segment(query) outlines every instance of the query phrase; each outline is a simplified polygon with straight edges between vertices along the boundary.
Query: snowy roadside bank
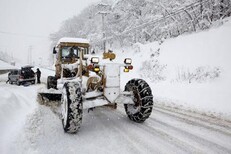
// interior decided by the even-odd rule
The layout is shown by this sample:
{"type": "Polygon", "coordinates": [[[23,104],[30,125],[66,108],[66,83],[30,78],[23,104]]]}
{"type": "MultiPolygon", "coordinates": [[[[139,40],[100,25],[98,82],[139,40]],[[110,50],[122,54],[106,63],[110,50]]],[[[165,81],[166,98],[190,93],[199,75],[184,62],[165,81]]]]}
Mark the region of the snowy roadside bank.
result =
{"type": "Polygon", "coordinates": [[[30,113],[34,112],[34,110],[37,106],[36,99],[35,101],[36,96],[35,96],[37,88],[37,85],[34,85],[27,87],[13,85],[5,84],[5,82],[0,82],[0,95],[1,93],[0,102],[0,136],[1,136],[0,141],[0,153],[5,153],[5,152],[8,148],[9,143],[13,141],[23,127],[26,121],[27,117],[30,113]]]}

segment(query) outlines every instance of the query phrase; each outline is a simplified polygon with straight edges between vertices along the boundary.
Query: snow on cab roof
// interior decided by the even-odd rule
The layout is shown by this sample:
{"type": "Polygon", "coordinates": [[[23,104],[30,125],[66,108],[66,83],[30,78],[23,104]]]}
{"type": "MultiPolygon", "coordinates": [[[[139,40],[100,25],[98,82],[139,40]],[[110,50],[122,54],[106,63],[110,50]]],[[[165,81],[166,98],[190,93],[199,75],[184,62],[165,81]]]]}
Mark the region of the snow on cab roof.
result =
{"type": "Polygon", "coordinates": [[[74,38],[65,37],[61,38],[58,42],[58,44],[61,43],[66,43],[64,42],[73,43],[84,43],[89,44],[90,43],[89,40],[81,38],[74,38]]]}

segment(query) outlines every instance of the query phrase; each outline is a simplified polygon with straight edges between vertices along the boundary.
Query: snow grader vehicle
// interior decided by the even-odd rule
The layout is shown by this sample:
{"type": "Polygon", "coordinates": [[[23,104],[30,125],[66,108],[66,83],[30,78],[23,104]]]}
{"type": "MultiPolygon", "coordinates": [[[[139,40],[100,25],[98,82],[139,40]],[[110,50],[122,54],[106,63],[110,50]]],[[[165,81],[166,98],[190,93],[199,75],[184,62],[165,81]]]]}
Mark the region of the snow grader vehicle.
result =
{"type": "Polygon", "coordinates": [[[145,81],[141,79],[131,79],[126,85],[124,91],[121,90],[120,85],[120,73],[127,73],[133,69],[132,63],[132,59],[127,58],[121,63],[114,63],[113,60],[117,56],[112,52],[104,52],[102,59],[93,55],[89,54],[89,41],[84,39],[74,38],[61,38],[52,53],[56,54],[55,71],[55,76],[48,76],[46,89],[40,90],[37,98],[39,103],[47,105],[57,102],[60,102],[62,124],[65,132],[70,133],[77,133],[82,122],[83,110],[99,106],[114,104],[124,104],[126,113],[132,121],[140,123],[145,121],[151,115],[153,104],[153,98],[151,89],[145,81]]]}

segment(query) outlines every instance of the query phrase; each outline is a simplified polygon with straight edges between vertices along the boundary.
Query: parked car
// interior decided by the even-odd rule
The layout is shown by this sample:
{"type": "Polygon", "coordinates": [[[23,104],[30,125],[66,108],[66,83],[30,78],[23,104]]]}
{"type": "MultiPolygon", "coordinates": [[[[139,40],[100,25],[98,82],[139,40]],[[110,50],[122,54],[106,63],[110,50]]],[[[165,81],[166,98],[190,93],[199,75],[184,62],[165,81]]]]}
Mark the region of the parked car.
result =
{"type": "Polygon", "coordinates": [[[9,80],[10,85],[11,84],[16,83],[18,85],[25,84],[26,82],[30,82],[31,84],[35,84],[35,74],[33,70],[32,71],[33,66],[25,66],[20,69],[17,69],[11,70],[8,76],[9,80]]]}

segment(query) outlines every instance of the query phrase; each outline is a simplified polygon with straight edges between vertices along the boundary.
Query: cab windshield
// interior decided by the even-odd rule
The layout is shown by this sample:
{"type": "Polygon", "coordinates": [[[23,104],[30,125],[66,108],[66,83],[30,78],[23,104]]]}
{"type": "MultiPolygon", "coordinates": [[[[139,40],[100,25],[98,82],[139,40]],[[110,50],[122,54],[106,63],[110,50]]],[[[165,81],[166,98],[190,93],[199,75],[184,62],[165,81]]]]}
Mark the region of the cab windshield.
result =
{"type": "Polygon", "coordinates": [[[88,52],[88,48],[84,47],[86,48],[80,47],[75,46],[73,47],[63,47],[61,51],[62,58],[70,58],[74,57],[75,58],[79,58],[80,56],[80,51],[79,53],[80,49],[83,49],[84,53],[85,54],[83,55],[88,54],[89,50],[88,52]]]}

